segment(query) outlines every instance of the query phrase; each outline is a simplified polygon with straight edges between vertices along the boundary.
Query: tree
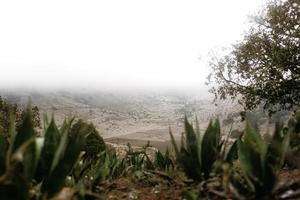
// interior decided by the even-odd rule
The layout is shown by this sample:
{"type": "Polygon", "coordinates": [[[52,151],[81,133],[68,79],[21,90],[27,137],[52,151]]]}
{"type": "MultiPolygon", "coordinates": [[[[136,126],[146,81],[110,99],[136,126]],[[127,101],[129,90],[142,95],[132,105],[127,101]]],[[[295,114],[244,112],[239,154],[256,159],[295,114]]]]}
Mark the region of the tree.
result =
{"type": "Polygon", "coordinates": [[[276,111],[286,109],[292,109],[300,105],[300,0],[289,0],[283,1],[275,0],[268,4],[262,12],[254,18],[253,26],[249,30],[242,41],[232,47],[231,51],[226,55],[220,58],[213,58],[210,64],[212,71],[208,78],[209,83],[213,85],[211,90],[215,95],[216,99],[225,99],[229,97],[233,99],[238,98],[239,103],[244,106],[244,110],[251,110],[255,108],[259,105],[263,105],[264,109],[268,110],[270,114],[276,111]]]}

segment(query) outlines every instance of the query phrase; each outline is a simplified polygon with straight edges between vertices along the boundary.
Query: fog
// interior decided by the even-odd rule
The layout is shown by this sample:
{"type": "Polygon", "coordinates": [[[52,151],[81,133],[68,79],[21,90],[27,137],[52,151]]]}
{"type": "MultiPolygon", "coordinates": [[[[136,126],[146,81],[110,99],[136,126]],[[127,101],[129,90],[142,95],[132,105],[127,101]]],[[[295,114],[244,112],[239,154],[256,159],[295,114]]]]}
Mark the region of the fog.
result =
{"type": "Polygon", "coordinates": [[[205,79],[209,72],[207,61],[209,52],[231,44],[242,38],[243,32],[249,27],[248,16],[258,9],[262,4],[263,0],[193,1],[142,1],[138,0],[134,1],[71,1],[1,1],[0,6],[0,84],[2,88],[105,88],[133,88],[137,89],[150,88],[203,88],[205,79]]]}

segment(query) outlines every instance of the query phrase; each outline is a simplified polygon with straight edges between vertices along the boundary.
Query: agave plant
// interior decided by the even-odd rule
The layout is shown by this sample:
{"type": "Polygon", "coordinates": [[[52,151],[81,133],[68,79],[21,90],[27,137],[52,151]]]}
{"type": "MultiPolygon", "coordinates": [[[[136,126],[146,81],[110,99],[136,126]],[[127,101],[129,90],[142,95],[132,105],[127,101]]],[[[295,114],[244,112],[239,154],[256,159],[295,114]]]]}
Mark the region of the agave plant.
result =
{"type": "MultiPolygon", "coordinates": [[[[171,130],[170,131],[170,135],[177,159],[179,163],[183,168],[187,176],[195,180],[201,180],[206,179],[210,177],[210,173],[213,171],[215,162],[220,159],[222,147],[224,143],[221,139],[220,123],[218,119],[214,121],[210,121],[209,125],[204,134],[201,138],[200,129],[196,119],[196,131],[193,127],[189,122],[185,116],[184,126],[185,124],[185,134],[181,141],[181,147],[179,152],[179,150],[171,130]]],[[[234,156],[234,152],[235,144],[230,149],[228,154],[224,154],[223,160],[232,161],[234,156]]]]}
{"type": "Polygon", "coordinates": [[[243,139],[239,138],[238,141],[238,158],[242,172],[248,187],[248,191],[255,194],[255,198],[260,198],[264,196],[270,196],[274,191],[277,181],[277,177],[280,170],[284,162],[285,155],[289,146],[290,136],[290,131],[283,127],[281,124],[277,123],[273,137],[270,143],[265,142],[257,130],[251,127],[252,126],[247,122],[243,139]]]}
{"type": "Polygon", "coordinates": [[[11,138],[9,142],[1,133],[0,139],[1,150],[0,162],[1,168],[5,171],[0,178],[0,199],[29,199],[29,188],[41,184],[40,191],[43,196],[51,197],[61,190],[64,185],[65,179],[72,169],[76,161],[81,150],[84,139],[80,133],[69,135],[72,120],[64,123],[61,129],[57,128],[53,119],[51,121],[48,127],[45,129],[44,138],[36,137],[34,127],[30,105],[27,109],[23,115],[23,119],[15,129],[14,117],[11,117],[10,122],[10,132],[11,138]]]}
{"type": "Polygon", "coordinates": [[[158,150],[155,155],[154,165],[155,167],[156,168],[160,170],[166,171],[173,170],[174,168],[174,164],[169,152],[168,147],[165,153],[162,153],[162,152],[158,150]]]}
{"type": "MultiPolygon", "coordinates": [[[[84,141],[84,137],[79,130],[76,132],[71,134],[69,130],[73,121],[71,120],[62,127],[61,138],[54,155],[53,159],[50,166],[50,169],[47,170],[49,173],[44,175],[44,179],[41,186],[41,192],[47,194],[50,198],[55,194],[61,190],[64,185],[64,182],[66,178],[70,173],[77,160],[80,153],[83,147],[84,141]]],[[[42,160],[46,158],[41,157],[42,160]]],[[[48,148],[45,145],[44,148],[48,148]]],[[[45,144],[47,142],[45,139],[45,144]]]]}
{"type": "Polygon", "coordinates": [[[83,185],[86,191],[93,191],[98,185],[103,183],[103,182],[111,180],[116,178],[122,175],[125,171],[127,166],[124,158],[117,158],[116,153],[107,149],[102,152],[97,158],[92,161],[88,159],[85,159],[84,155],[81,156],[73,170],[72,175],[77,185],[83,185]]]}

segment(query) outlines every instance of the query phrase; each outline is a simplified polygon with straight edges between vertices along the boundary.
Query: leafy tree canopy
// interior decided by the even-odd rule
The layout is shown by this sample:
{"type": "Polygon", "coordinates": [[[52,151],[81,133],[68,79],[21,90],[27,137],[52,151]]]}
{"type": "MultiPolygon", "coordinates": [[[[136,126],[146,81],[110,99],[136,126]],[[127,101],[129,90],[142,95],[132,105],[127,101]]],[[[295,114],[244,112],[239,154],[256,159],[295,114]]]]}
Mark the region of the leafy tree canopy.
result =
{"type": "Polygon", "coordinates": [[[244,106],[245,110],[255,109],[258,105],[262,105],[268,110],[270,114],[276,111],[286,109],[292,109],[300,105],[300,0],[290,0],[282,1],[276,0],[269,3],[261,13],[255,17],[253,25],[249,30],[242,41],[232,47],[232,50],[226,55],[220,58],[213,58],[210,64],[212,71],[208,78],[210,84],[214,85],[211,90],[215,95],[216,99],[225,99],[229,97],[233,99],[237,98],[240,104],[244,106]]]}

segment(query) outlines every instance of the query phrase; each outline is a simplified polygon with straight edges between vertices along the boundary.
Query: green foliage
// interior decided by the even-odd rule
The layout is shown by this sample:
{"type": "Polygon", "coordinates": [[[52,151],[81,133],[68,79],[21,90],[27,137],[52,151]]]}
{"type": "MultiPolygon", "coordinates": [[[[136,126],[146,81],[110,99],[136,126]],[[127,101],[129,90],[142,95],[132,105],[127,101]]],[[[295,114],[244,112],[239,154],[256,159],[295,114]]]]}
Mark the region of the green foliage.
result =
{"type": "Polygon", "coordinates": [[[0,175],[4,173],[6,168],[6,156],[8,148],[8,143],[6,139],[2,130],[0,128],[0,175]]]}
{"type": "MultiPolygon", "coordinates": [[[[179,152],[175,139],[171,131],[170,130],[171,141],[174,147],[177,159],[179,163],[183,168],[187,176],[195,180],[201,180],[206,179],[210,177],[210,173],[214,170],[214,165],[216,161],[221,160],[231,162],[234,160],[235,154],[234,155],[236,146],[234,144],[230,149],[227,154],[226,154],[221,151],[225,141],[221,141],[221,133],[219,120],[213,121],[210,122],[202,138],[200,134],[198,122],[196,120],[196,132],[192,126],[185,117],[185,142],[182,141],[181,148],[179,152]],[[224,154],[224,158],[220,157],[224,154]]],[[[225,152],[225,146],[224,149],[225,152]]]]}
{"type": "Polygon", "coordinates": [[[18,125],[16,129],[16,134],[12,141],[12,152],[10,153],[13,153],[24,143],[29,139],[34,138],[35,136],[34,127],[32,119],[31,107],[28,107],[26,112],[24,112],[24,116],[23,119],[18,125]]]}
{"type": "Polygon", "coordinates": [[[84,137],[80,134],[70,134],[70,128],[73,120],[64,123],[61,129],[57,128],[53,119],[47,128],[45,128],[45,138],[36,138],[34,129],[34,125],[30,106],[26,111],[24,112],[22,121],[19,122],[17,128],[14,127],[15,124],[12,116],[11,119],[12,120],[9,132],[11,133],[12,137],[11,143],[9,143],[7,138],[2,134],[0,136],[1,153],[0,160],[0,166],[2,171],[5,171],[0,178],[0,195],[1,199],[28,199],[30,187],[41,183],[41,193],[45,196],[51,197],[61,190],[64,185],[65,180],[67,176],[71,171],[76,162],[84,143],[84,137]]]}
{"type": "Polygon", "coordinates": [[[225,99],[228,97],[234,98],[238,97],[240,103],[244,106],[245,110],[250,110],[262,104],[268,109],[270,114],[279,110],[292,109],[296,106],[300,106],[300,72],[299,68],[300,56],[299,39],[300,31],[299,27],[300,9],[300,4],[299,0],[288,0],[284,1],[276,0],[270,2],[260,15],[254,18],[254,22],[248,33],[241,42],[233,46],[232,50],[226,55],[220,58],[217,57],[212,59],[211,64],[212,72],[209,77],[209,82],[218,87],[212,87],[212,92],[215,94],[217,99],[225,99]]]}
{"type": "Polygon", "coordinates": [[[45,177],[43,176],[48,176],[50,171],[50,167],[54,158],[55,152],[58,147],[60,140],[61,135],[54,121],[54,119],[52,119],[50,124],[46,130],[46,132],[44,138],[44,146],[42,150],[37,169],[35,179],[39,182],[45,177]]]}
{"type": "MultiPolygon", "coordinates": [[[[6,162],[6,167],[5,172],[0,178],[0,186],[3,190],[0,191],[0,195],[1,199],[28,199],[30,183],[34,174],[37,162],[37,157],[38,153],[37,148],[34,131],[34,127],[31,116],[31,110],[30,105],[24,113],[23,120],[19,124],[17,128],[14,127],[15,125],[14,121],[10,123],[10,128],[13,129],[8,131],[12,133],[12,139],[11,143],[8,148],[7,152],[2,154],[6,154],[6,160],[2,160],[1,163],[6,162]],[[17,131],[14,133],[13,133],[15,129],[17,131]]],[[[8,138],[2,137],[3,140],[8,138]]],[[[4,155],[2,158],[4,159],[4,155]]]]}
{"type": "MultiPolygon", "coordinates": [[[[46,118],[43,137],[37,137],[35,133],[32,113],[32,109],[28,107],[17,127],[15,127],[15,119],[13,113],[10,117],[10,125],[9,132],[11,138],[6,137],[0,128],[0,199],[46,199],[54,197],[62,188],[67,186],[77,190],[78,195],[82,198],[87,194],[91,194],[99,188],[98,186],[124,175],[131,175],[136,178],[147,177],[155,175],[166,178],[171,183],[173,178],[167,173],[177,169],[168,150],[164,153],[155,150],[154,157],[149,157],[148,148],[149,144],[140,150],[134,150],[128,143],[128,150],[125,157],[119,158],[115,151],[105,148],[105,144],[92,124],[87,124],[80,120],[75,123],[73,119],[64,121],[61,127],[57,127],[53,118],[49,123],[46,118]]],[[[177,161],[188,177],[197,181],[202,181],[201,190],[194,192],[187,192],[183,195],[189,199],[195,199],[206,196],[205,192],[213,190],[215,184],[222,180],[223,189],[227,195],[232,190],[225,184],[231,184],[243,195],[255,194],[255,198],[270,197],[278,181],[278,174],[285,160],[285,156],[290,144],[290,137],[298,133],[299,118],[298,113],[286,128],[281,124],[277,123],[273,137],[269,142],[265,142],[256,129],[247,124],[243,135],[228,148],[227,146],[229,135],[226,140],[221,140],[221,128],[218,120],[210,122],[205,132],[201,134],[197,119],[195,129],[185,117],[185,132],[182,139],[180,151],[170,130],[170,135],[177,161]],[[240,170],[235,170],[233,163],[238,156],[240,170]]]]}
{"type": "Polygon", "coordinates": [[[222,144],[220,142],[221,138],[220,131],[220,125],[219,120],[216,120],[214,124],[213,124],[212,120],[209,124],[208,127],[205,132],[202,140],[201,153],[201,158],[202,168],[204,175],[205,179],[209,177],[209,174],[212,170],[214,162],[217,160],[219,154],[221,149],[220,149],[222,144]]]}
{"type": "Polygon", "coordinates": [[[272,194],[274,188],[277,182],[278,173],[283,163],[286,152],[289,146],[290,134],[281,124],[277,124],[273,137],[270,143],[266,143],[262,138],[258,131],[254,129],[247,123],[243,140],[240,137],[238,140],[238,157],[241,169],[250,191],[254,193],[256,196],[258,198],[263,196],[272,194]]]}
{"type": "Polygon", "coordinates": [[[80,185],[84,186],[85,190],[94,190],[98,185],[110,180],[114,179],[125,173],[126,168],[128,167],[125,162],[125,158],[118,158],[114,152],[107,150],[105,150],[98,155],[97,159],[91,160],[85,159],[83,154],[80,158],[74,168],[71,174],[76,184],[76,185],[80,185]]]}
{"type": "MultiPolygon", "coordinates": [[[[233,161],[237,159],[238,153],[238,140],[236,140],[230,147],[227,153],[227,154],[224,155],[224,158],[226,163],[233,163],[233,161]]],[[[224,152],[225,154],[225,150],[226,150],[224,147],[224,152]]]]}
{"type": "Polygon", "coordinates": [[[72,126],[71,131],[71,135],[76,133],[78,132],[85,137],[85,143],[83,149],[85,152],[85,158],[88,159],[95,159],[98,154],[105,150],[105,144],[103,139],[98,132],[93,124],[88,124],[81,120],[79,120],[72,126]]]}
{"type": "Polygon", "coordinates": [[[102,162],[100,162],[96,163],[96,170],[95,175],[92,180],[93,180],[93,186],[95,186],[103,182],[104,181],[114,179],[118,177],[125,171],[125,167],[124,160],[122,159],[118,159],[116,155],[116,154],[113,153],[108,151],[104,153],[103,156],[102,162]]]}
{"type": "Polygon", "coordinates": [[[158,150],[155,155],[155,159],[154,164],[155,168],[156,168],[160,170],[165,171],[174,170],[174,166],[175,167],[172,159],[168,149],[167,149],[165,153],[164,154],[160,151],[158,150]]]}
{"type": "Polygon", "coordinates": [[[147,145],[143,147],[143,149],[138,151],[134,151],[129,143],[128,144],[128,150],[124,159],[125,159],[126,165],[134,170],[139,170],[154,169],[154,164],[150,159],[146,152],[146,150],[148,147],[147,145]]]}
{"type": "Polygon", "coordinates": [[[66,178],[73,168],[83,147],[84,142],[84,138],[82,134],[79,133],[81,132],[73,133],[74,134],[69,133],[68,129],[63,133],[63,135],[59,145],[63,146],[62,148],[58,148],[58,150],[63,149],[64,151],[59,152],[55,155],[54,160],[58,160],[56,165],[53,161],[49,175],[45,177],[41,187],[41,191],[46,194],[50,197],[57,193],[64,185],[65,178],[66,178]],[[70,136],[68,137],[63,137],[65,136],[70,136]],[[63,138],[67,138],[66,140],[63,138]]]}

